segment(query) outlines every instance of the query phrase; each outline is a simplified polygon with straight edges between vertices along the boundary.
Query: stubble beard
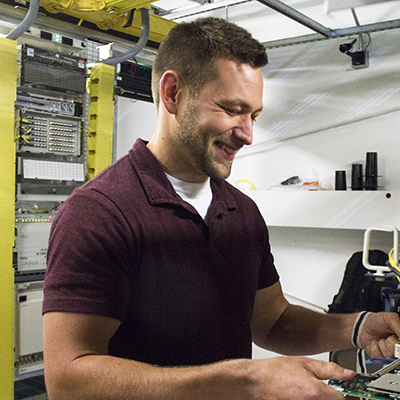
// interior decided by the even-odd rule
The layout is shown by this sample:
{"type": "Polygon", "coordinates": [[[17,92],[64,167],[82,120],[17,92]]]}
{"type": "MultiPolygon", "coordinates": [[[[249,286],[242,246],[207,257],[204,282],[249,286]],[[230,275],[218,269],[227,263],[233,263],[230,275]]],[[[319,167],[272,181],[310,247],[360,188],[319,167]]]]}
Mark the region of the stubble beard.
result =
{"type": "Polygon", "coordinates": [[[191,104],[189,104],[183,115],[182,120],[178,127],[177,133],[178,143],[184,147],[185,152],[187,159],[186,161],[195,169],[205,175],[216,180],[223,180],[229,177],[231,171],[232,163],[224,163],[223,168],[221,163],[216,162],[213,158],[212,149],[209,145],[213,146],[209,139],[212,135],[213,127],[209,126],[200,126],[196,118],[196,108],[191,104]]]}

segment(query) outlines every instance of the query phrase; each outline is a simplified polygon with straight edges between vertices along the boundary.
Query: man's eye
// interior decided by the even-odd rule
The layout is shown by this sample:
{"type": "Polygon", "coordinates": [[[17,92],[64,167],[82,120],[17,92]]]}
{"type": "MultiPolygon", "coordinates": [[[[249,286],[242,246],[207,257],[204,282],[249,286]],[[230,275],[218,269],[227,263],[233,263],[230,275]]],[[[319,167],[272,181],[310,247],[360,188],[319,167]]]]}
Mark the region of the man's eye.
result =
{"type": "Polygon", "coordinates": [[[240,115],[241,113],[241,111],[239,110],[229,109],[225,108],[225,112],[229,114],[230,115],[240,115]]]}

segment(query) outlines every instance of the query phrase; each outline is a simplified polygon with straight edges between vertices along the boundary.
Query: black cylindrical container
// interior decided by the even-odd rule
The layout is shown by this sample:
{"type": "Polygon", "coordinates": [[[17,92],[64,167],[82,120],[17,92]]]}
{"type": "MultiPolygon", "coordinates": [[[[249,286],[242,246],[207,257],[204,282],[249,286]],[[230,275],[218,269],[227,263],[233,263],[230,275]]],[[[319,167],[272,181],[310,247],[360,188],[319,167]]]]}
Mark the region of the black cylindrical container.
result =
{"type": "Polygon", "coordinates": [[[335,190],[347,190],[346,173],[346,171],[342,170],[337,170],[339,171],[335,171],[335,190]]]}
{"type": "Polygon", "coordinates": [[[366,154],[366,158],[365,181],[365,190],[377,190],[378,184],[378,160],[377,153],[375,152],[367,152],[366,154]]]}
{"type": "Polygon", "coordinates": [[[354,190],[363,190],[363,177],[362,164],[353,164],[352,167],[352,172],[351,189],[354,190]]]}

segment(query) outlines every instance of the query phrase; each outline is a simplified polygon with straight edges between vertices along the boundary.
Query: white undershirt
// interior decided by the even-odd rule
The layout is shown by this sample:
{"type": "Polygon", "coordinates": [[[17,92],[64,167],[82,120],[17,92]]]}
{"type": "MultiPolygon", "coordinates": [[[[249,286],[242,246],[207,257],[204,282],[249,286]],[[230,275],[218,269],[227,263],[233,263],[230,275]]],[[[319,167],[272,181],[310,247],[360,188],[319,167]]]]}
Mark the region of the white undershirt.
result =
{"type": "Polygon", "coordinates": [[[210,179],[203,183],[193,183],[182,181],[176,178],[166,174],[167,177],[173,186],[175,190],[182,199],[192,205],[197,211],[201,216],[204,219],[207,213],[210,204],[212,200],[212,192],[210,184],[210,179]]]}

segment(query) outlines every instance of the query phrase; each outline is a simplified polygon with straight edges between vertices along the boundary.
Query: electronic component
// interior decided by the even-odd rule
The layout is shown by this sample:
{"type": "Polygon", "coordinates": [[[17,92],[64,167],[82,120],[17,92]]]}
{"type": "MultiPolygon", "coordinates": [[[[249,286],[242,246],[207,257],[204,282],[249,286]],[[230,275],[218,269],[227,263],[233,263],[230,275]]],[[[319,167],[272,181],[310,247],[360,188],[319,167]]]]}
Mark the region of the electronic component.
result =
{"type": "Polygon", "coordinates": [[[388,374],[383,376],[369,383],[367,390],[370,392],[375,393],[379,395],[388,395],[392,398],[400,398],[400,376],[395,374],[388,374]]]}
{"type": "Polygon", "coordinates": [[[17,257],[16,258],[17,262],[15,266],[16,271],[23,272],[37,270],[44,270],[46,266],[47,250],[50,230],[55,214],[49,213],[39,213],[37,214],[16,214],[15,222],[16,230],[16,236],[15,249],[17,257]]]}
{"type": "Polygon", "coordinates": [[[357,38],[353,39],[349,42],[344,43],[339,46],[339,50],[343,53],[351,57],[352,61],[352,68],[358,69],[360,68],[364,68],[368,67],[369,63],[369,53],[363,45],[362,35],[360,35],[360,40],[362,48],[357,51],[352,51],[354,45],[357,41],[357,38]]]}
{"type": "MultiPolygon", "coordinates": [[[[51,115],[37,112],[21,112],[19,120],[18,150],[21,152],[42,153],[47,153],[78,156],[81,154],[81,119],[76,117],[59,116],[54,114],[51,115]]],[[[67,103],[66,107],[70,107],[72,103],[67,103]]]]}
{"type": "Polygon", "coordinates": [[[357,374],[353,379],[345,381],[331,380],[328,382],[333,388],[342,393],[362,398],[377,400],[395,399],[400,400],[400,376],[391,372],[397,369],[400,365],[400,359],[397,359],[372,374],[357,374]]]}
{"type": "Polygon", "coordinates": [[[151,68],[131,62],[121,63],[120,70],[117,74],[117,95],[124,97],[132,98],[149,102],[153,102],[151,86],[151,68]]]}
{"type": "Polygon", "coordinates": [[[400,399],[400,376],[393,374],[385,375],[375,380],[368,375],[357,374],[353,380],[341,382],[331,380],[329,383],[332,387],[343,394],[372,400],[377,400],[400,399]]]}
{"type": "Polygon", "coordinates": [[[400,342],[399,342],[395,344],[395,356],[396,358],[400,358],[400,342]]]}
{"type": "Polygon", "coordinates": [[[17,98],[15,105],[24,112],[28,111],[49,113],[57,115],[69,116],[82,117],[83,113],[83,106],[81,102],[78,102],[72,99],[66,99],[64,95],[62,99],[55,97],[48,97],[37,94],[28,93],[23,91],[17,92],[17,98]]]}
{"type": "Polygon", "coordinates": [[[63,156],[44,154],[21,153],[17,160],[18,162],[18,170],[17,181],[19,188],[21,194],[50,194],[69,195],[77,187],[81,186],[85,181],[85,166],[83,157],[63,156]]]}
{"type": "Polygon", "coordinates": [[[350,380],[344,381],[340,381],[331,379],[328,384],[338,391],[344,394],[348,394],[356,396],[360,396],[366,393],[367,384],[372,381],[371,377],[367,374],[356,374],[354,378],[350,380]]]}
{"type": "Polygon", "coordinates": [[[43,369],[43,320],[42,316],[43,290],[43,282],[29,282],[25,283],[19,283],[15,285],[15,357],[16,375],[19,375],[36,371],[43,369]]]}
{"type": "MultiPolygon", "coordinates": [[[[21,111],[19,121],[18,150],[21,152],[44,153],[79,156],[81,153],[81,119],[77,117],[70,117],[62,115],[41,113],[39,112],[25,112],[21,111]]],[[[61,107],[67,109],[73,107],[73,103],[63,102],[63,107],[59,101],[61,107]]]]}
{"type": "Polygon", "coordinates": [[[49,43],[49,45],[65,45],[69,46],[74,51],[80,51],[85,49],[86,47],[85,39],[82,38],[80,34],[74,35],[78,32],[71,33],[66,36],[58,29],[50,30],[52,28],[48,27],[45,30],[31,26],[24,34],[24,36],[30,36],[33,38],[39,38],[54,43],[49,43]]]}
{"type": "Polygon", "coordinates": [[[39,89],[61,91],[67,93],[84,93],[86,84],[86,62],[83,58],[43,49],[24,44],[21,49],[21,86],[31,87],[39,89]]]}

